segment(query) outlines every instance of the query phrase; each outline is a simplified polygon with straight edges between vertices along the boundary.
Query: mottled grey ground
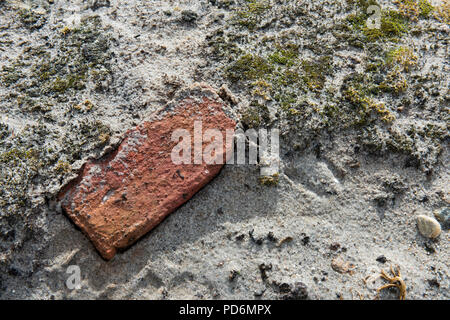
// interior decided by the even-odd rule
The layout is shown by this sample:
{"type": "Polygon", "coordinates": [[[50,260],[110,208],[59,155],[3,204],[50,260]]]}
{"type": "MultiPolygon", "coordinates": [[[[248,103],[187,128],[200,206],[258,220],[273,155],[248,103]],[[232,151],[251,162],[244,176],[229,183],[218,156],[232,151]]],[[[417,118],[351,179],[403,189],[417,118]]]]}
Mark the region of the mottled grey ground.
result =
{"type": "MultiPolygon", "coordinates": [[[[376,289],[386,282],[378,277],[381,270],[398,265],[407,287],[406,299],[449,299],[449,235],[446,229],[435,241],[419,235],[414,217],[420,214],[430,215],[449,206],[448,136],[449,112],[449,1],[431,1],[435,9],[429,13],[421,0],[417,14],[389,1],[379,1],[383,10],[383,31],[375,34],[361,24],[367,17],[364,10],[375,1],[247,1],[243,0],[177,1],[117,1],[113,0],[57,1],[0,1],[0,299],[276,299],[286,297],[298,281],[305,285],[310,299],[375,299],[376,289]],[[254,165],[226,165],[218,177],[150,233],[109,262],[103,260],[86,237],[58,209],[54,196],[89,156],[99,157],[118,141],[121,134],[170,101],[178,90],[197,81],[205,81],[217,89],[226,84],[237,101],[224,97],[241,120],[239,126],[281,128],[281,168],[278,184],[270,187],[259,182],[259,168],[254,165]],[[78,264],[81,271],[81,289],[71,290],[66,287],[67,267],[78,264]],[[337,272],[336,261],[348,262],[349,272],[337,272]]],[[[397,299],[396,288],[382,292],[380,298],[397,299]]]]}

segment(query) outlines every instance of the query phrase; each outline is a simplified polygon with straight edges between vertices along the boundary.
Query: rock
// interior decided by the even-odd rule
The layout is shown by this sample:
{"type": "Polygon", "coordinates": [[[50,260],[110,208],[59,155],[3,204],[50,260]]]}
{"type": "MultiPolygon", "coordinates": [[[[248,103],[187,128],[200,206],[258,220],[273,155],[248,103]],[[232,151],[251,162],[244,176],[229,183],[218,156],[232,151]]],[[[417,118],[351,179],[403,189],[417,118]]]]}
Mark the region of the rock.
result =
{"type": "MultiPolygon", "coordinates": [[[[214,148],[215,159],[224,160],[217,164],[206,164],[204,156],[197,165],[191,151],[191,164],[175,164],[172,160],[172,154],[175,146],[179,146],[186,139],[173,141],[172,134],[176,129],[185,129],[191,136],[186,145],[195,151],[194,140],[194,121],[202,121],[202,130],[217,129],[225,139],[227,129],[234,133],[235,122],[224,113],[222,102],[211,88],[203,84],[195,86],[191,91],[182,93],[183,97],[156,114],[148,121],[127,132],[118,148],[99,159],[89,161],[82,166],[79,176],[62,189],[58,197],[65,212],[87,235],[104,258],[111,259],[118,249],[126,248],[157,225],[167,216],[188,200],[214,177],[218,174],[223,165],[227,151],[231,149],[231,143],[225,141],[221,147],[214,148]]],[[[200,152],[213,144],[205,137],[197,148],[200,152]]]]}
{"type": "Polygon", "coordinates": [[[431,238],[435,238],[439,236],[441,232],[441,227],[438,221],[434,218],[423,215],[419,215],[416,219],[417,219],[417,224],[419,231],[424,237],[431,238]]]}
{"type": "Polygon", "coordinates": [[[443,229],[446,230],[450,229],[450,208],[446,207],[441,210],[436,211],[434,214],[437,220],[440,222],[443,229]]]}
{"type": "Polygon", "coordinates": [[[376,258],[377,263],[378,262],[383,264],[387,262],[387,258],[383,255],[382,255],[376,258]]]}
{"type": "Polygon", "coordinates": [[[332,260],[331,266],[334,271],[344,274],[345,273],[353,274],[354,272],[355,265],[347,261],[344,261],[342,258],[338,257],[332,260]]]}
{"type": "Polygon", "coordinates": [[[254,296],[256,297],[260,297],[263,296],[264,292],[265,294],[266,289],[263,287],[260,288],[254,292],[254,296]]]}

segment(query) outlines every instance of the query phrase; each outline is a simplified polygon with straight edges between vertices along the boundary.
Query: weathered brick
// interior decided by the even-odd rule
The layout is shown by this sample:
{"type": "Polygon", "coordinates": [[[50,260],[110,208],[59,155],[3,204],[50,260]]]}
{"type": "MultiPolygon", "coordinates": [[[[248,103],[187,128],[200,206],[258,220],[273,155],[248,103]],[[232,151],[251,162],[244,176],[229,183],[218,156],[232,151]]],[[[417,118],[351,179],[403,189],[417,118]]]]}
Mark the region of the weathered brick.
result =
{"type": "MultiPolygon", "coordinates": [[[[218,174],[223,164],[183,164],[175,165],[171,159],[172,148],[179,143],[171,139],[173,131],[180,128],[187,129],[194,136],[194,121],[202,121],[203,132],[208,129],[218,129],[225,138],[225,130],[235,128],[235,122],[224,113],[222,102],[210,88],[202,84],[191,94],[154,115],[153,120],[145,122],[126,133],[122,142],[117,149],[99,159],[89,161],[83,165],[77,178],[66,185],[59,194],[62,207],[69,217],[82,229],[105,259],[111,259],[118,249],[126,248],[157,225],[167,216],[188,200],[214,177],[218,174]]],[[[219,155],[225,158],[226,150],[231,148],[231,143],[226,143],[224,139],[223,154],[219,155]]],[[[194,139],[192,138],[191,147],[194,151],[194,139]]],[[[209,144],[203,141],[202,148],[209,144]]]]}

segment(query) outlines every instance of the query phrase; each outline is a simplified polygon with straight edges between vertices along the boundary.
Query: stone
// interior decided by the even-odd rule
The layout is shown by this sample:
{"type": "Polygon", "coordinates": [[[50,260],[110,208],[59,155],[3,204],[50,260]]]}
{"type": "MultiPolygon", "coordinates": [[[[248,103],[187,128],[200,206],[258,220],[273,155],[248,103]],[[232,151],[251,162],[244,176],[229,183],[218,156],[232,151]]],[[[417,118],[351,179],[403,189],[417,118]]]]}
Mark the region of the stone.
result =
{"type": "MultiPolygon", "coordinates": [[[[101,158],[89,160],[81,168],[78,177],[61,189],[58,197],[65,212],[93,243],[101,255],[108,260],[114,257],[117,250],[126,248],[159,224],[167,216],[187,201],[218,174],[226,160],[226,156],[232,147],[232,139],[223,143],[221,148],[216,148],[211,151],[213,158],[222,160],[211,164],[203,158],[200,163],[195,164],[193,159],[190,163],[174,164],[171,155],[175,146],[179,145],[181,140],[172,139],[173,132],[178,129],[184,129],[194,137],[194,122],[201,121],[203,132],[209,129],[219,130],[225,139],[227,130],[234,133],[235,121],[225,114],[223,102],[211,88],[204,84],[197,84],[187,92],[183,92],[179,98],[162,110],[152,115],[149,120],[126,132],[119,146],[101,158]]],[[[196,149],[193,138],[186,144],[193,150],[204,150],[214,142],[204,139],[196,149]]]]}
{"type": "Polygon", "coordinates": [[[441,232],[441,227],[438,221],[435,219],[431,217],[423,215],[419,215],[416,219],[419,232],[425,237],[430,238],[435,238],[439,236],[441,232]]]}
{"type": "Polygon", "coordinates": [[[341,257],[337,257],[332,260],[331,266],[334,271],[344,274],[345,273],[353,274],[354,272],[355,265],[347,261],[344,261],[341,257]]]}
{"type": "Polygon", "coordinates": [[[387,258],[383,255],[382,255],[376,258],[377,263],[378,262],[384,264],[387,262],[387,258]]]}

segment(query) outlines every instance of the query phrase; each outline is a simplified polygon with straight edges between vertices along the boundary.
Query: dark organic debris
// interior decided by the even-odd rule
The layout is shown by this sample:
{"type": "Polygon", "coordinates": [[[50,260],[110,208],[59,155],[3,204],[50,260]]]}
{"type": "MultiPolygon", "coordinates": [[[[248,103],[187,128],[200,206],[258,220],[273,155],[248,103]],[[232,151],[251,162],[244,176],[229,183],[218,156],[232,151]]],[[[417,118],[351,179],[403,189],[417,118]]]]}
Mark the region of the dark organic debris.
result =
{"type": "Polygon", "coordinates": [[[290,292],[282,297],[283,300],[304,300],[308,299],[308,292],[307,287],[304,283],[300,282],[296,282],[290,290],[290,292]]]}

